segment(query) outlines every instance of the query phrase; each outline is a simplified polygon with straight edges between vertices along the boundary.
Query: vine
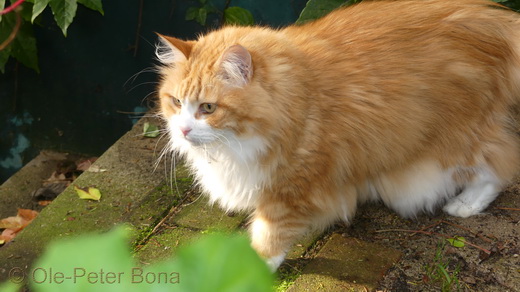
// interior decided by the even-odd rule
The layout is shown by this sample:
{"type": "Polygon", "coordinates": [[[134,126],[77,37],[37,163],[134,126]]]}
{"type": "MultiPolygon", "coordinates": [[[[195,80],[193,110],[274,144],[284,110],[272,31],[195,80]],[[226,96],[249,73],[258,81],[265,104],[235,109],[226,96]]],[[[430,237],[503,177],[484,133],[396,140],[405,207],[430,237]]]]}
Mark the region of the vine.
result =
{"type": "Polygon", "coordinates": [[[36,41],[32,27],[37,22],[43,11],[49,6],[52,11],[55,21],[60,28],[64,36],[67,36],[67,31],[76,14],[78,3],[90,9],[97,11],[104,15],[101,0],[9,0],[10,5],[6,7],[6,0],[0,0],[0,72],[4,73],[7,61],[12,57],[26,66],[39,72],[36,41]]]}
{"type": "Polygon", "coordinates": [[[206,0],[199,0],[200,6],[189,7],[186,13],[185,19],[189,21],[193,20],[197,22],[201,25],[206,25],[207,15],[211,13],[222,14],[221,21],[222,23],[228,25],[253,25],[255,21],[252,13],[248,10],[240,7],[234,6],[230,7],[230,0],[226,0],[223,12],[216,8],[206,0]]]}

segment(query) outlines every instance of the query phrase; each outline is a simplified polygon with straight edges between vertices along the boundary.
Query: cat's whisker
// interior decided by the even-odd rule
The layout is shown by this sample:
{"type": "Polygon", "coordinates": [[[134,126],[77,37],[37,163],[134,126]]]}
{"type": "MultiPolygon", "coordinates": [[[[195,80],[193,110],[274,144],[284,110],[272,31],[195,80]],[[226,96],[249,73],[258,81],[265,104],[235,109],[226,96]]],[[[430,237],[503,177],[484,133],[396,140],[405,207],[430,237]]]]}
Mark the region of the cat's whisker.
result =
{"type": "Polygon", "coordinates": [[[157,96],[158,91],[157,93],[157,91],[151,91],[151,92],[144,96],[141,100],[141,102],[145,102],[144,101],[152,96],[157,96]]]}
{"type": "Polygon", "coordinates": [[[171,157],[172,161],[170,171],[172,178],[172,183],[170,186],[170,187],[173,191],[173,187],[172,184],[174,184],[177,195],[177,196],[181,197],[182,195],[179,189],[178,183],[177,180],[177,174],[176,170],[177,164],[176,166],[177,160],[176,161],[177,155],[175,151],[171,151],[172,155],[171,157]]]}
{"type": "Polygon", "coordinates": [[[136,89],[136,88],[147,85],[157,85],[160,83],[156,82],[148,81],[150,82],[143,82],[136,85],[131,88],[126,92],[129,93],[136,89]]]}
{"type": "Polygon", "coordinates": [[[223,134],[219,133],[212,133],[212,136],[216,138],[217,139],[223,143],[221,144],[224,144],[231,148],[231,143],[227,137],[223,134]],[[224,139],[224,140],[222,139],[223,137],[224,139]]]}
{"type": "MultiPolygon", "coordinates": [[[[155,172],[161,160],[164,158],[165,154],[171,151],[171,147],[169,143],[167,143],[160,151],[155,163],[154,164],[154,172],[155,172]]],[[[156,151],[159,144],[164,137],[168,137],[170,135],[166,132],[165,132],[160,135],[155,144],[154,151],[155,152],[156,151]]]]}
{"type": "Polygon", "coordinates": [[[143,117],[153,119],[159,119],[162,117],[159,114],[148,111],[143,115],[143,117]]]}
{"type": "Polygon", "coordinates": [[[141,70],[129,77],[125,83],[124,82],[123,87],[126,87],[128,83],[133,83],[138,77],[144,73],[151,73],[158,74],[160,70],[158,68],[154,67],[148,67],[141,70]]]}

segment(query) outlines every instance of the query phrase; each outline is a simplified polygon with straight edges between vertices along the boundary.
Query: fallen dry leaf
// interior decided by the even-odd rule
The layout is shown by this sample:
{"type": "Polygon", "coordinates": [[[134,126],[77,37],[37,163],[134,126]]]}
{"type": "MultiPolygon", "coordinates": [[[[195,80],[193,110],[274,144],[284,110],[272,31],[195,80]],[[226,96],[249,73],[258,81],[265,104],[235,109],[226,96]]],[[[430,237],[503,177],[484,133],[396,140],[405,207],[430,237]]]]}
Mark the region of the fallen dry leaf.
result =
{"type": "Polygon", "coordinates": [[[74,188],[81,199],[92,200],[94,200],[99,201],[101,197],[101,193],[100,193],[99,189],[92,187],[80,188],[76,186],[74,186],[74,188]]]}
{"type": "Polygon", "coordinates": [[[95,172],[93,173],[100,172],[105,172],[108,170],[104,169],[103,169],[96,165],[93,165],[86,170],[88,172],[95,172]]]}
{"type": "Polygon", "coordinates": [[[78,161],[76,163],[77,167],[75,168],[79,171],[87,171],[91,166],[98,158],[99,157],[92,157],[87,159],[78,161]]]}
{"type": "Polygon", "coordinates": [[[64,173],[60,173],[56,171],[54,171],[49,178],[44,181],[43,185],[59,182],[70,182],[69,178],[68,180],[64,173]]]}
{"type": "Polygon", "coordinates": [[[11,241],[16,235],[17,232],[16,232],[11,229],[5,229],[0,235],[0,241],[3,241],[3,243],[11,241]]]}
{"type": "Polygon", "coordinates": [[[43,201],[38,201],[38,205],[42,206],[46,206],[50,204],[51,202],[52,204],[52,200],[41,200],[43,201]]]}
{"type": "Polygon", "coordinates": [[[5,218],[0,221],[0,229],[3,228],[2,234],[0,236],[0,241],[7,242],[11,240],[15,237],[17,233],[24,229],[38,214],[38,212],[33,210],[27,209],[18,209],[17,215],[15,216],[5,218]]]}
{"type": "Polygon", "coordinates": [[[0,228],[9,229],[15,229],[19,228],[23,226],[22,218],[18,216],[11,216],[13,217],[8,217],[1,220],[0,221],[0,228]]]}

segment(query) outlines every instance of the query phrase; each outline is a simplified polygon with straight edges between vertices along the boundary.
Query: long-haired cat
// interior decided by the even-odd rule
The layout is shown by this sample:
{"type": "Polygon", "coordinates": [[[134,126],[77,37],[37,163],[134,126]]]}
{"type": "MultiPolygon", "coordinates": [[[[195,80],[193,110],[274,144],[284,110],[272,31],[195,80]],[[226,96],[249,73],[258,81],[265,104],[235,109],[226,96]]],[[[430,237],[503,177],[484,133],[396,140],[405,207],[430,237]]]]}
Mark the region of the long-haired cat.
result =
{"type": "Polygon", "coordinates": [[[351,221],[357,206],[364,201],[380,200],[403,216],[413,217],[420,211],[432,211],[440,204],[449,215],[465,217],[480,213],[514,177],[519,167],[519,143],[510,111],[520,97],[520,17],[515,13],[485,0],[404,0],[394,1],[366,2],[337,10],[314,22],[277,29],[262,27],[224,27],[189,42],[161,35],[156,54],[161,63],[159,92],[161,111],[170,136],[169,149],[185,157],[197,180],[210,199],[227,210],[244,210],[252,212],[251,234],[253,246],[275,270],[295,240],[311,228],[323,228],[337,220],[351,221]]]}

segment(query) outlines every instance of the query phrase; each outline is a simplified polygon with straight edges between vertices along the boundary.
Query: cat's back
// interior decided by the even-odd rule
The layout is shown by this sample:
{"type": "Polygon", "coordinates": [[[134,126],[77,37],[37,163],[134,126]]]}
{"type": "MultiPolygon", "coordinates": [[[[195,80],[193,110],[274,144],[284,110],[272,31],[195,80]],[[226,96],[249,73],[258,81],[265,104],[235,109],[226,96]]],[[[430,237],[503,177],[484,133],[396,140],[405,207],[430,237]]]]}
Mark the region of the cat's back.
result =
{"type": "Polygon", "coordinates": [[[427,33],[432,32],[442,35],[442,30],[450,27],[452,31],[462,29],[483,29],[487,27],[500,30],[494,32],[499,34],[501,29],[514,29],[513,22],[517,22],[518,16],[513,12],[488,0],[428,0],[424,1],[408,0],[393,1],[388,0],[369,1],[343,8],[338,9],[316,21],[309,22],[302,25],[289,27],[286,29],[293,38],[302,40],[311,37],[319,39],[342,39],[343,44],[349,41],[345,37],[352,38],[349,40],[380,38],[385,37],[390,38],[399,36],[410,37],[408,41],[414,41],[417,36],[417,32],[427,33]]]}
{"type": "Polygon", "coordinates": [[[356,57],[371,59],[371,63],[403,57],[399,62],[405,61],[404,57],[411,59],[430,56],[432,60],[436,58],[440,60],[443,54],[458,53],[457,57],[465,57],[462,52],[470,53],[494,54],[501,60],[510,59],[514,40],[519,38],[520,21],[517,14],[487,0],[462,0],[458,1],[440,0],[415,1],[410,0],[400,1],[370,1],[337,10],[318,20],[301,25],[288,27],[284,32],[296,45],[301,50],[313,57],[317,57],[317,63],[327,63],[327,58],[339,58],[330,63],[336,63],[356,57]],[[382,60],[377,59],[381,55],[382,60]]]}
{"type": "MultiPolygon", "coordinates": [[[[401,1],[370,1],[339,9],[320,19],[303,25],[289,27],[282,31],[293,43],[295,48],[304,54],[309,69],[315,71],[316,86],[322,85],[321,90],[340,92],[346,90],[360,90],[364,92],[377,93],[382,91],[399,94],[407,92],[412,96],[427,96],[427,91],[432,91],[432,99],[444,96],[435,89],[452,90],[456,79],[477,91],[483,92],[490,89],[484,86],[494,86],[501,80],[509,80],[517,83],[518,79],[511,76],[520,66],[520,19],[517,14],[487,0],[429,0],[423,1],[403,0],[401,1]],[[347,84],[356,84],[356,89],[343,87],[347,84]],[[340,75],[343,82],[337,82],[340,75]]],[[[519,89],[519,84],[510,84],[504,87],[519,89]]],[[[509,92],[502,95],[509,98],[515,94],[509,92]]]]}

